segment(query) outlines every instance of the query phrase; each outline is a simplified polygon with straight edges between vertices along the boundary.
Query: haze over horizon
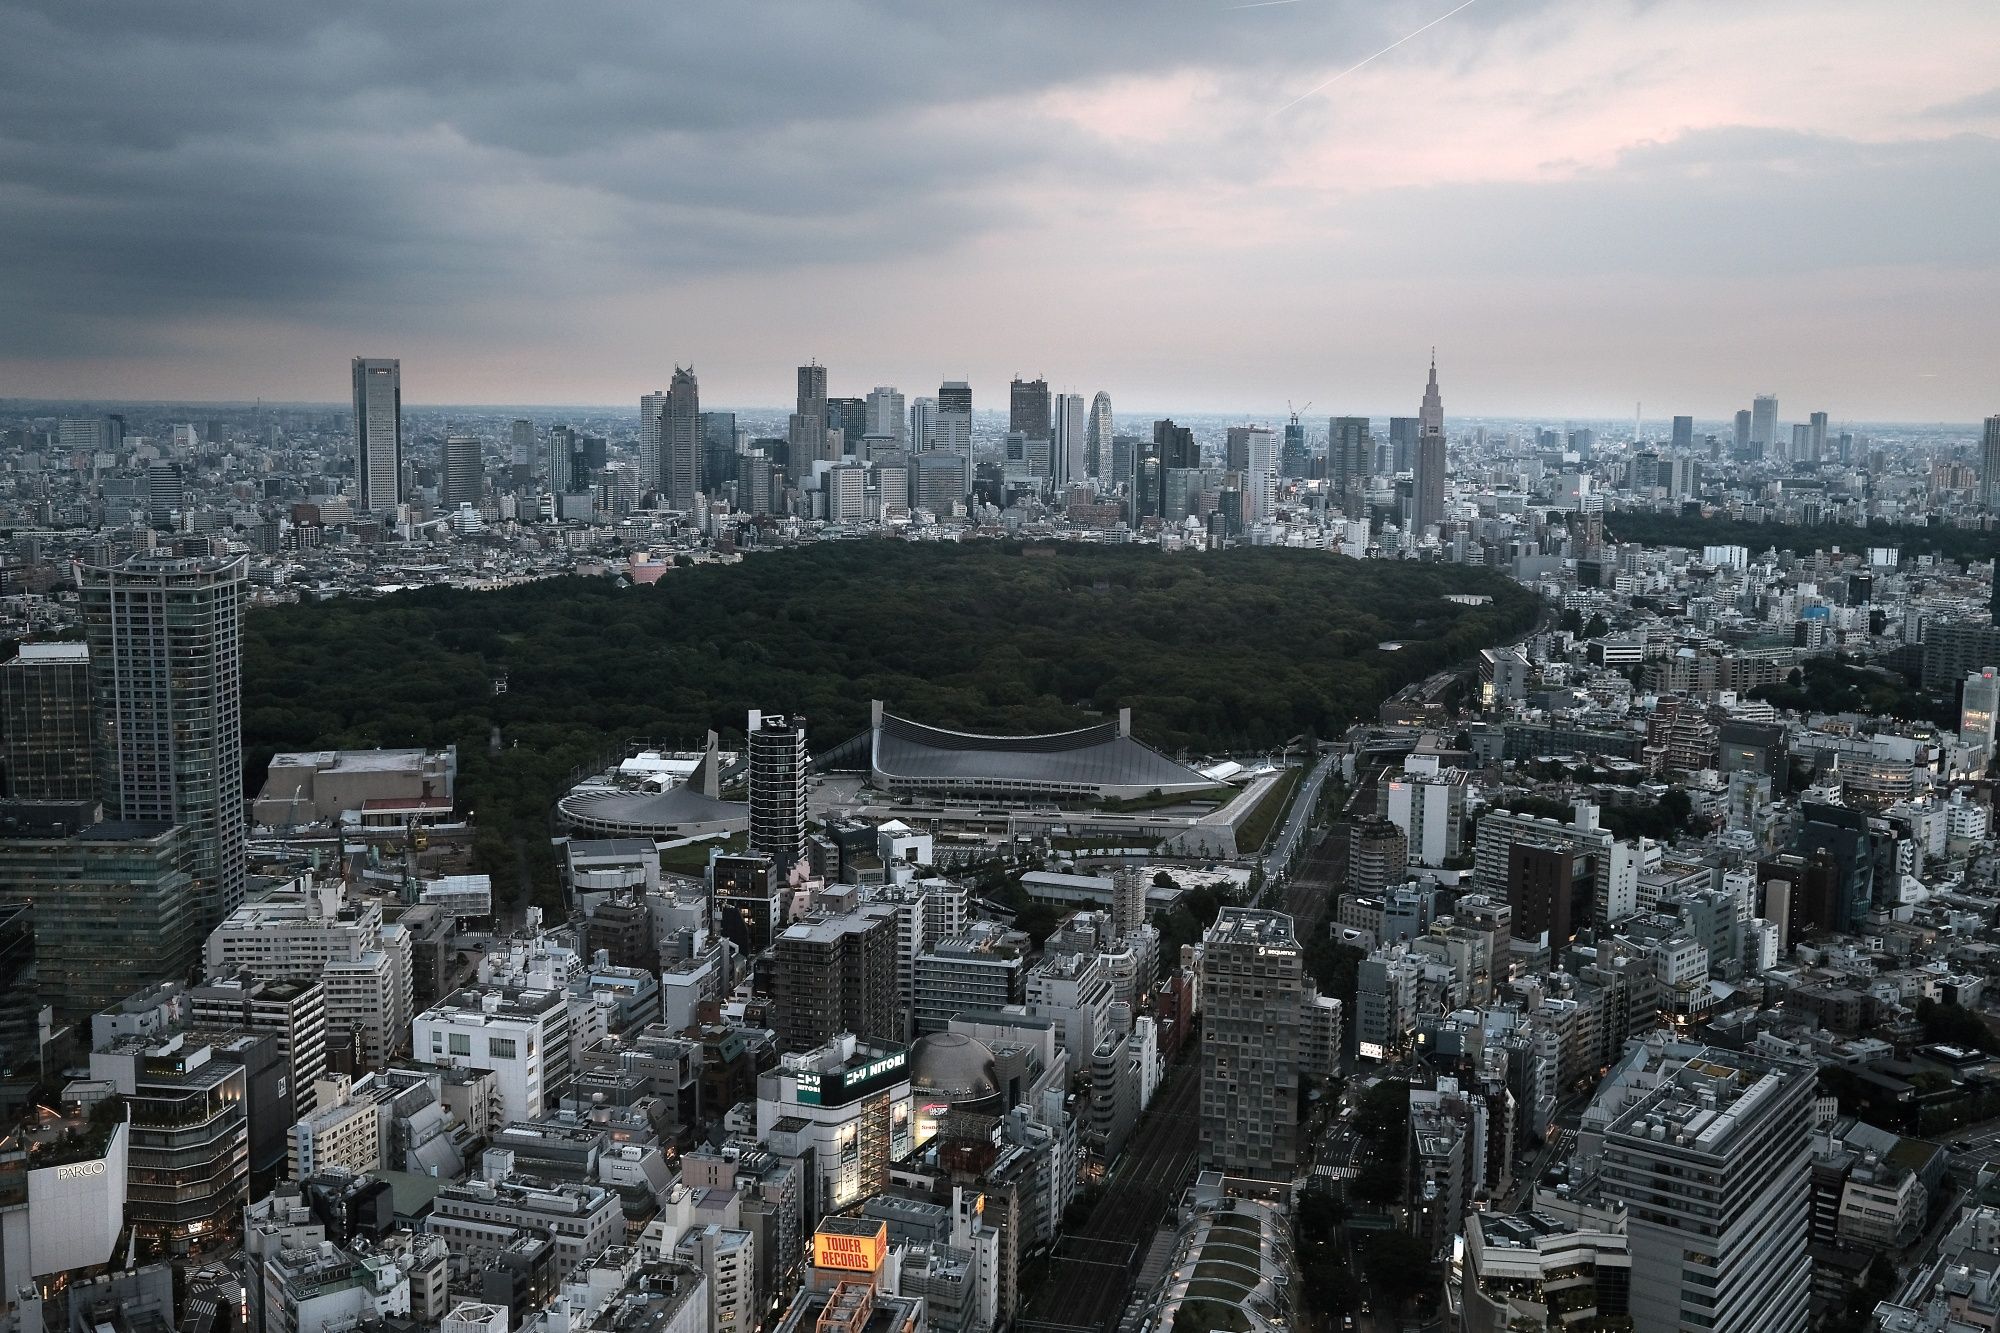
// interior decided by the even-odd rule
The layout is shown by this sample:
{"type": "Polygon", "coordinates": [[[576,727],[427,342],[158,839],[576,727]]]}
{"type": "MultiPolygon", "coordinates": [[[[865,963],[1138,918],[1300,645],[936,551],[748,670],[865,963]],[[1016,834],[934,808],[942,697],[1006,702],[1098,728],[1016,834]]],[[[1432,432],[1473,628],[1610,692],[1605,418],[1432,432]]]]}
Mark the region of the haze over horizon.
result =
{"type": "Polygon", "coordinates": [[[400,357],[412,405],[628,404],[692,360],[707,403],[784,403],[795,364],[816,356],[843,394],[891,383],[913,396],[961,376],[994,408],[1015,372],[1140,406],[1222,413],[1312,401],[1314,414],[1414,409],[1434,343],[1451,415],[1630,419],[1633,402],[1715,421],[1773,391],[1789,416],[1820,409],[1845,422],[1972,422],[1992,413],[2000,250],[1991,243],[1990,202],[2000,194],[2000,23],[1990,5],[1522,1],[1178,5],[1146,13],[1041,1],[968,10],[855,2],[720,9],[695,19],[607,4],[441,10],[401,6],[17,4],[0,13],[0,282],[13,314],[0,337],[0,395],[23,399],[342,402],[351,355],[400,357]]]}

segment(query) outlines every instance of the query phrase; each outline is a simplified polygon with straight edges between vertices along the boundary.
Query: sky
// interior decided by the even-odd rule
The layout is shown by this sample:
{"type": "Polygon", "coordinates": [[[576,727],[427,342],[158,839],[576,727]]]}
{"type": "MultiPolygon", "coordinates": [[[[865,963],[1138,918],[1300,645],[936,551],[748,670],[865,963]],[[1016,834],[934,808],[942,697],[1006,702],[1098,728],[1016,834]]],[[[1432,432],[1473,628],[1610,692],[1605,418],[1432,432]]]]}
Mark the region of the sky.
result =
{"type": "Polygon", "coordinates": [[[1773,391],[1786,418],[1826,409],[1836,420],[1972,421],[2000,406],[2000,7],[1987,0],[1299,0],[1211,4],[1108,0],[724,0],[431,3],[409,0],[12,0],[0,9],[0,397],[340,401],[351,355],[400,356],[409,403],[631,403],[691,361],[707,403],[786,403],[797,363],[816,357],[838,396],[892,383],[913,396],[968,377],[979,407],[999,407],[1016,372],[1086,395],[1107,389],[1120,410],[1414,412],[1433,345],[1450,413],[1722,417],[1773,391]]]}

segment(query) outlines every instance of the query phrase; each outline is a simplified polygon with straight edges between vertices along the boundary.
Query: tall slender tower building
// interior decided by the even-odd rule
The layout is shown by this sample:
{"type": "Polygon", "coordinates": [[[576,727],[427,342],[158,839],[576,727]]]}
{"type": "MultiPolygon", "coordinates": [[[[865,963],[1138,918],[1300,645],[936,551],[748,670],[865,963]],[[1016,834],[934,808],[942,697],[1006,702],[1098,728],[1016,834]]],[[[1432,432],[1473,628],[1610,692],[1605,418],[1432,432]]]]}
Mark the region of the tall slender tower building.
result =
{"type": "MultiPolygon", "coordinates": [[[[1990,512],[2000,508],[2000,415],[1986,417],[1984,424],[1981,459],[1980,492],[1982,507],[1990,512]]],[[[2000,592],[1996,592],[1996,598],[2000,600],[2000,592]]]]}
{"type": "Polygon", "coordinates": [[[805,718],[751,711],[748,720],[748,794],[750,810],[749,848],[770,854],[781,876],[799,856],[804,846],[808,758],[805,718]]]}
{"type": "Polygon", "coordinates": [[[1421,405],[1413,473],[1412,510],[1412,530],[1418,534],[1443,520],[1447,457],[1441,401],[1434,352],[1428,381],[1421,405]]]}
{"type": "Polygon", "coordinates": [[[106,814],[121,820],[182,825],[186,831],[194,899],[203,936],[243,901],[246,879],[241,726],[241,624],[247,584],[245,557],[177,559],[135,556],[118,565],[86,569],[82,590],[83,619],[90,650],[93,691],[100,719],[97,767],[106,814]]]}
{"type": "Polygon", "coordinates": [[[533,465],[536,455],[536,434],[533,420],[525,418],[517,418],[511,422],[511,445],[510,462],[515,465],[533,465]]]}
{"type": "Polygon", "coordinates": [[[906,446],[913,452],[931,451],[937,447],[938,420],[939,403],[935,397],[920,396],[911,401],[909,412],[909,431],[906,446]]]}
{"type": "Polygon", "coordinates": [[[1267,910],[1225,907],[1205,934],[1200,977],[1204,1008],[1199,1140],[1202,1163],[1233,1173],[1269,1176],[1288,1181],[1298,1164],[1298,1085],[1303,1009],[1308,983],[1301,949],[1290,915],[1267,910]]]}
{"type": "Polygon", "coordinates": [[[1065,393],[1055,396],[1052,413],[1051,470],[1055,483],[1061,487],[1082,482],[1088,474],[1085,464],[1086,427],[1085,404],[1081,395],[1065,393]]]}
{"type": "Polygon", "coordinates": [[[658,390],[641,396],[640,411],[639,467],[641,486],[646,490],[664,491],[663,434],[667,393],[658,390]]]}
{"type": "Polygon", "coordinates": [[[392,513],[399,502],[402,455],[399,360],[355,357],[352,362],[356,492],[354,510],[360,513],[392,513]]]}
{"type": "Polygon", "coordinates": [[[1365,417],[1334,417],[1329,420],[1329,438],[1328,476],[1331,490],[1335,496],[1345,496],[1351,488],[1361,486],[1369,474],[1373,458],[1373,445],[1370,419],[1365,417]]]}
{"type": "Polygon", "coordinates": [[[661,435],[663,496],[669,508],[685,512],[693,509],[701,483],[701,461],[703,445],[697,382],[692,367],[683,368],[675,366],[663,410],[661,435]]]}
{"type": "MultiPolygon", "coordinates": [[[[866,436],[889,436],[898,447],[907,447],[908,440],[904,393],[893,386],[877,386],[866,396],[866,436]]],[[[859,440],[849,442],[858,452],[859,440]]]]}
{"type": "Polygon", "coordinates": [[[968,381],[943,381],[940,386],[937,401],[937,425],[935,449],[958,451],[970,460],[972,449],[972,396],[968,381]]]}
{"type": "Polygon", "coordinates": [[[797,368],[796,409],[790,420],[788,434],[789,468],[795,479],[810,471],[810,464],[827,456],[827,370],[815,361],[797,368]]]}
{"type": "Polygon", "coordinates": [[[1111,469],[1111,458],[1115,429],[1112,402],[1108,392],[1100,390],[1094,396],[1090,406],[1085,445],[1085,470],[1092,479],[1102,479],[1111,469]]]}

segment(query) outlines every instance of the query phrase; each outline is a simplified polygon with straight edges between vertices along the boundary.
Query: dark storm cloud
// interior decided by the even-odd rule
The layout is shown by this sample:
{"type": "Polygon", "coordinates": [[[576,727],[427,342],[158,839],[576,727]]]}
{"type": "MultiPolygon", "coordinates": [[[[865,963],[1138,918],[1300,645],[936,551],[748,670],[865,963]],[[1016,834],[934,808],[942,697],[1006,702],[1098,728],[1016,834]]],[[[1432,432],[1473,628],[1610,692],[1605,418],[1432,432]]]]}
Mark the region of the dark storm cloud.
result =
{"type": "Polygon", "coordinates": [[[56,356],[142,346],[158,321],[219,314],[308,314],[331,321],[386,306],[433,311],[497,288],[544,299],[616,284],[633,265],[667,273],[864,259],[947,245],[1006,220],[1007,204],[985,187],[1019,182],[1044,169],[1119,171],[1050,127],[966,110],[1044,88],[1203,63],[1284,77],[1374,38],[1390,11],[1352,22],[1333,4],[1280,7],[1249,19],[1208,8],[1046,1],[971,6],[814,0],[780,4],[71,3],[61,0],[0,9],[0,285],[17,311],[0,349],[56,356]]]}

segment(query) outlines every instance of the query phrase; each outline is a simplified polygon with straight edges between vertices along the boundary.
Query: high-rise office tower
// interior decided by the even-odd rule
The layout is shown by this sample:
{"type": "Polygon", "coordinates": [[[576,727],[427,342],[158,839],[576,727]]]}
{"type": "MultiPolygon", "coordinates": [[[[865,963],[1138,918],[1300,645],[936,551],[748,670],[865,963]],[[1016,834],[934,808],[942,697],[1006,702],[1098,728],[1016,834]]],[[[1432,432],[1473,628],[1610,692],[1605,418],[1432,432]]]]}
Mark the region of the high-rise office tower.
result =
{"type": "Polygon", "coordinates": [[[1111,470],[1115,426],[1112,402],[1108,392],[1100,390],[1094,396],[1090,405],[1085,444],[1085,471],[1093,479],[1104,478],[1111,470]]]}
{"type": "Polygon", "coordinates": [[[655,391],[641,396],[640,407],[639,468],[642,487],[650,490],[664,490],[663,463],[664,414],[668,395],[662,391],[655,391]]]}
{"type": "Polygon", "coordinates": [[[1370,420],[1365,417],[1333,417],[1329,425],[1328,478],[1334,495],[1345,495],[1350,488],[1362,485],[1371,471],[1373,449],[1370,420]]]}
{"type": "Polygon", "coordinates": [[[1443,521],[1447,459],[1441,400],[1434,356],[1419,415],[1419,432],[1413,475],[1412,506],[1412,530],[1418,534],[1443,521]]]}
{"type": "MultiPolygon", "coordinates": [[[[532,419],[518,418],[511,422],[511,437],[510,462],[515,465],[532,465],[535,460],[535,427],[532,419]]],[[[641,422],[643,431],[646,414],[642,400],[641,422]]]]}
{"type": "Polygon", "coordinates": [[[241,625],[247,585],[245,558],[174,559],[134,556],[120,565],[86,569],[82,590],[83,621],[90,650],[94,699],[101,719],[97,768],[106,813],[121,820],[182,825],[186,828],[192,889],[203,935],[242,902],[246,879],[241,726],[241,625]]]}
{"type": "Polygon", "coordinates": [[[966,381],[945,381],[940,384],[937,402],[937,433],[934,448],[962,453],[970,460],[972,449],[972,393],[966,381]]]}
{"type": "Polygon", "coordinates": [[[1823,411],[1810,413],[1809,421],[1811,458],[1816,461],[1827,459],[1828,427],[1828,414],[1823,411]]]}
{"type": "Polygon", "coordinates": [[[937,448],[938,416],[938,400],[934,397],[920,396],[911,401],[909,416],[909,431],[906,447],[913,451],[928,451],[937,448]]]}
{"type": "Polygon", "coordinates": [[[1085,456],[1086,434],[1085,402],[1080,395],[1066,393],[1055,396],[1052,412],[1051,461],[1054,480],[1059,485],[1070,485],[1082,482],[1088,475],[1085,456]]]}
{"type": "Polygon", "coordinates": [[[1778,443],[1776,431],[1778,406],[1778,398],[1774,395],[1758,395],[1753,400],[1750,434],[1750,442],[1754,450],[1768,452],[1778,443]]]}
{"type": "Polygon", "coordinates": [[[809,472],[811,463],[826,456],[827,430],[827,370],[815,361],[797,368],[796,409],[790,420],[788,431],[788,469],[795,481],[809,472]]]}
{"type": "Polygon", "coordinates": [[[750,809],[749,848],[770,854],[782,875],[798,857],[804,845],[808,756],[804,718],[751,711],[748,724],[748,794],[750,809]]]}
{"type": "Polygon", "coordinates": [[[2000,415],[1985,418],[1982,445],[1980,484],[1981,506],[1990,512],[2000,508],[2000,415]]]}
{"type": "Polygon", "coordinates": [[[865,435],[891,437],[898,447],[908,447],[909,440],[904,393],[892,386],[877,386],[867,395],[866,408],[867,415],[865,435]]]}
{"type": "Polygon", "coordinates": [[[546,443],[547,469],[547,487],[550,494],[561,495],[586,490],[588,481],[587,470],[581,466],[577,432],[565,425],[556,425],[549,428],[546,443]]]}
{"type": "Polygon", "coordinates": [[[439,490],[440,508],[450,512],[463,504],[477,505],[482,497],[483,473],[480,441],[475,435],[449,434],[444,444],[439,490]]]}
{"type": "Polygon", "coordinates": [[[0,669],[0,758],[7,796],[19,800],[94,800],[98,794],[94,762],[93,716],[88,645],[80,643],[26,643],[0,669]]]}
{"type": "Polygon", "coordinates": [[[183,464],[171,461],[155,461],[148,465],[146,475],[149,524],[156,529],[169,529],[173,526],[175,518],[186,506],[183,464]]]}
{"type": "Polygon", "coordinates": [[[1200,457],[1191,429],[1179,426],[1171,418],[1155,421],[1153,432],[1153,463],[1156,469],[1155,488],[1148,512],[1163,516],[1167,522],[1176,522],[1185,515],[1167,516],[1166,499],[1169,486],[1168,474],[1172,471],[1191,469],[1199,465],[1200,457]]]}
{"type": "Polygon", "coordinates": [[[1276,443],[1274,434],[1269,428],[1261,426],[1238,426],[1228,428],[1226,439],[1226,465],[1229,470],[1239,473],[1245,499],[1244,519],[1251,522],[1268,520],[1272,516],[1276,483],[1276,443]]]}
{"type": "Polygon", "coordinates": [[[669,508],[685,512],[693,509],[701,484],[701,463],[703,447],[697,381],[692,368],[675,366],[663,411],[661,442],[664,498],[669,508]]]}
{"type": "Polygon", "coordinates": [[[352,362],[356,489],[353,509],[358,513],[392,512],[399,502],[402,455],[399,360],[355,357],[352,362]]]}
{"type": "Polygon", "coordinates": [[[1286,478],[1303,478],[1309,475],[1310,467],[1305,430],[1295,411],[1284,426],[1283,439],[1279,455],[1279,475],[1286,478]]]}
{"type": "Polygon", "coordinates": [[[1201,968],[1204,1020],[1199,1134],[1202,1163],[1233,1173],[1269,1174],[1289,1181],[1298,1163],[1298,1068],[1306,981],[1302,951],[1290,916],[1275,911],[1224,907],[1205,935],[1201,968]]]}
{"type": "Polygon", "coordinates": [[[1693,438],[1693,417],[1684,415],[1673,417],[1671,447],[1677,453],[1684,453],[1692,448],[1693,438]]]}
{"type": "Polygon", "coordinates": [[[1009,432],[1019,432],[1029,439],[1047,440],[1051,438],[1052,427],[1050,394],[1045,378],[1026,381],[1017,377],[1010,382],[1010,403],[1009,432]]]}
{"type": "Polygon", "coordinates": [[[701,411],[699,418],[699,429],[702,442],[700,466],[701,490],[713,492],[736,476],[737,436],[736,413],[728,411],[701,411]]]}
{"type": "Polygon", "coordinates": [[[1420,428],[1419,419],[1412,417],[1391,417],[1389,423],[1389,433],[1386,458],[1378,459],[1374,470],[1400,473],[1412,470],[1420,428]]]}
{"type": "Polygon", "coordinates": [[[1740,458],[1749,454],[1753,418],[1751,411],[1746,409],[1735,412],[1734,420],[1733,453],[1740,458]]]}
{"type": "Polygon", "coordinates": [[[1816,1075],[1813,1066],[1658,1038],[1635,1046],[1605,1081],[1583,1120],[1578,1162],[1594,1164],[1594,1202],[1623,1206],[1629,1239],[1631,1326],[1639,1330],[1702,1330],[1706,1333],[1802,1333],[1808,1326],[1812,1261],[1808,1251],[1812,1200],[1810,1142],[1816,1075]]]}

